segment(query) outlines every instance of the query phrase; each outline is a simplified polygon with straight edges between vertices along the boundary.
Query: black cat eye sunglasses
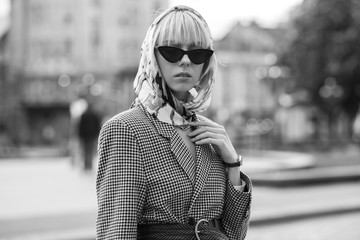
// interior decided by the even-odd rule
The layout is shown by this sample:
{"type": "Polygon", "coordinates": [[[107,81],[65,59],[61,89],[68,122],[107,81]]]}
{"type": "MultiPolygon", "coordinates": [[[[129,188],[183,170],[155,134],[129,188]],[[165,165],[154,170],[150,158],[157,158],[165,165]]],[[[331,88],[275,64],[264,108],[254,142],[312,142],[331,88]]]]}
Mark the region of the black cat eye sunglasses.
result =
{"type": "Polygon", "coordinates": [[[185,51],[179,48],[170,46],[159,46],[155,48],[160,52],[160,53],[167,61],[171,63],[175,63],[181,60],[185,54],[189,57],[190,61],[195,64],[200,64],[204,63],[212,56],[213,52],[213,50],[207,49],[196,49],[185,51]]]}

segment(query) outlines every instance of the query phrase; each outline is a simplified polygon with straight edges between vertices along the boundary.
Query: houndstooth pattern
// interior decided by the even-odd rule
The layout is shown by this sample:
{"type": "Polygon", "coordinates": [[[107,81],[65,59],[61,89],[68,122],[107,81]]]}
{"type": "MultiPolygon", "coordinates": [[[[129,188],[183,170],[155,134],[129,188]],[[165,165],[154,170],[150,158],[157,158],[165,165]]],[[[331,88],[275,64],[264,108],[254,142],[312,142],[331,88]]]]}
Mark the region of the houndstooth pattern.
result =
{"type": "Polygon", "coordinates": [[[187,148],[173,126],[159,121],[148,113],[139,105],[114,117],[105,123],[100,133],[98,150],[99,160],[97,179],[98,215],[97,222],[97,239],[137,239],[137,224],[160,223],[187,223],[191,217],[197,221],[203,218],[207,219],[220,218],[225,234],[231,239],[244,239],[248,228],[252,187],[250,179],[243,173],[241,178],[246,184],[246,191],[242,192],[236,191],[229,181],[222,161],[210,145],[196,146],[196,164],[187,148]]]}

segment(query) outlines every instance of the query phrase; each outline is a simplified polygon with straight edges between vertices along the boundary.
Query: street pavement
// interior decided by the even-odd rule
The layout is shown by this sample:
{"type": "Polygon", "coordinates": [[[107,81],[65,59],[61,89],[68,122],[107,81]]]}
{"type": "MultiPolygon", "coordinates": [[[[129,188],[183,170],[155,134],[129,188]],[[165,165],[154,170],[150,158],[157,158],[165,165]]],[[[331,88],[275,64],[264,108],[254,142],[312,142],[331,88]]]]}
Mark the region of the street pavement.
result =
{"type": "MultiPolygon", "coordinates": [[[[95,188],[96,172],[83,172],[78,165],[73,166],[68,157],[48,157],[41,158],[37,157],[0,159],[0,239],[12,240],[16,239],[27,240],[33,239],[40,240],[75,240],[95,239],[95,226],[97,205],[95,188]]],[[[286,224],[293,226],[298,222],[319,218],[328,219],[335,216],[350,216],[350,223],[354,225],[360,215],[355,213],[360,213],[360,180],[344,181],[308,185],[294,185],[286,187],[255,185],[253,191],[252,213],[249,233],[249,239],[276,239],[274,238],[260,238],[259,233],[265,233],[272,226],[279,226],[286,224]]],[[[359,236],[360,229],[353,225],[354,236],[359,236]]],[[[245,162],[244,170],[248,169],[249,176],[255,169],[247,168],[245,162]]],[[[350,240],[356,238],[340,238],[350,240]]]]}
{"type": "Polygon", "coordinates": [[[355,213],[336,214],[325,217],[316,217],[294,221],[284,222],[280,224],[269,224],[250,228],[247,235],[246,240],[360,240],[360,234],[359,226],[360,220],[360,212],[353,212],[355,213]]]}

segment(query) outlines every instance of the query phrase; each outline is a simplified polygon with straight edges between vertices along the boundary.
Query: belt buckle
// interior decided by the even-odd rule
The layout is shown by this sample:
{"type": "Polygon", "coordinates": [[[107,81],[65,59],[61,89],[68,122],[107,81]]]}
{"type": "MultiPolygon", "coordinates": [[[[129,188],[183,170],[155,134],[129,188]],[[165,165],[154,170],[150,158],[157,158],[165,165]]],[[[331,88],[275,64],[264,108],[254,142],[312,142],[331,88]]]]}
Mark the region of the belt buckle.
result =
{"type": "Polygon", "coordinates": [[[199,226],[201,223],[205,223],[209,224],[209,221],[206,219],[201,219],[196,223],[195,228],[195,233],[197,240],[200,240],[199,234],[200,232],[200,230],[198,230],[199,226]]]}

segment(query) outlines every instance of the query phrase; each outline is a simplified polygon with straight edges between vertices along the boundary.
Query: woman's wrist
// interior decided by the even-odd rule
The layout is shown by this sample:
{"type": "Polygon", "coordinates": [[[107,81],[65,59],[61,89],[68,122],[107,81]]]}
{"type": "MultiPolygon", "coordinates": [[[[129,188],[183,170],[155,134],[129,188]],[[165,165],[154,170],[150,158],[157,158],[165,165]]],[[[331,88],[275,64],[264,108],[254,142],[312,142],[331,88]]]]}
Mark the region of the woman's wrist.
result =
{"type": "Polygon", "coordinates": [[[228,177],[233,186],[237,186],[241,185],[242,181],[241,180],[241,174],[240,167],[230,167],[232,168],[227,168],[228,177]]]}

